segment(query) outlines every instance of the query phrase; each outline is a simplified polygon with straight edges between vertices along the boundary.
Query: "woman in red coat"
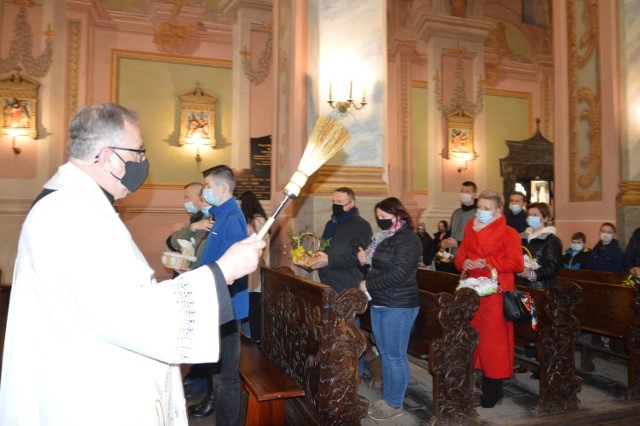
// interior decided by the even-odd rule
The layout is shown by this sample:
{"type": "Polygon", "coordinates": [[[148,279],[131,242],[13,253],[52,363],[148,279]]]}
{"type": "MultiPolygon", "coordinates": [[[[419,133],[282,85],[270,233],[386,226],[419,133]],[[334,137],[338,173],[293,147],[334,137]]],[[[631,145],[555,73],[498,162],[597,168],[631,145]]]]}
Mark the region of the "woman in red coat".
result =
{"type": "MultiPolygon", "coordinates": [[[[523,270],[524,266],[520,238],[516,230],[506,225],[506,220],[502,213],[504,201],[502,195],[496,191],[486,190],[479,195],[476,218],[468,223],[465,229],[463,242],[454,259],[456,268],[467,272],[468,277],[491,277],[489,266],[497,269],[499,286],[505,291],[515,289],[514,274],[523,270]]],[[[480,306],[471,322],[479,335],[479,343],[474,352],[474,368],[483,372],[481,407],[492,408],[503,397],[502,380],[511,377],[513,373],[514,341],[513,323],[505,321],[503,317],[503,297],[499,292],[492,295],[480,297],[480,306]]]]}

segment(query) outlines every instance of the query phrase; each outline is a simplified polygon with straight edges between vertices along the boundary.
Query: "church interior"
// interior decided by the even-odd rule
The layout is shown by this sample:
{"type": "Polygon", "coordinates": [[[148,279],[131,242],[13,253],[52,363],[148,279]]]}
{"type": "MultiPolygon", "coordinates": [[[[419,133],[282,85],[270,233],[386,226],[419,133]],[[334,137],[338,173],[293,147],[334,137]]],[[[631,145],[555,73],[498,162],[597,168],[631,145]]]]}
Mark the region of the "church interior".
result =
{"type": "MultiPolygon", "coordinates": [[[[464,181],[475,181],[479,190],[524,191],[529,199],[551,204],[553,223],[566,249],[574,232],[584,232],[589,248],[597,242],[602,222],[617,224],[617,237],[623,247],[640,222],[640,29],[634,22],[640,11],[640,0],[345,0],[0,0],[0,97],[4,115],[0,133],[0,285],[10,289],[21,226],[35,197],[66,158],[67,123],[83,105],[107,102],[119,103],[137,112],[151,173],[139,190],[114,205],[160,281],[172,277],[160,260],[173,224],[188,221],[183,206],[183,185],[202,180],[202,171],[222,163],[232,168],[239,178],[239,188],[257,191],[267,213],[273,211],[284,198],[283,190],[296,169],[317,119],[327,115],[345,127],[352,136],[345,146],[310,176],[300,195],[288,203],[271,229],[270,265],[294,267],[288,253],[287,228],[320,231],[331,214],[331,195],[336,187],[353,187],[361,215],[375,225],[373,206],[384,197],[395,196],[407,206],[415,222],[424,222],[429,234],[460,205],[459,188],[464,181]]],[[[92,230],[80,228],[76,236],[79,251],[92,230]]]]}

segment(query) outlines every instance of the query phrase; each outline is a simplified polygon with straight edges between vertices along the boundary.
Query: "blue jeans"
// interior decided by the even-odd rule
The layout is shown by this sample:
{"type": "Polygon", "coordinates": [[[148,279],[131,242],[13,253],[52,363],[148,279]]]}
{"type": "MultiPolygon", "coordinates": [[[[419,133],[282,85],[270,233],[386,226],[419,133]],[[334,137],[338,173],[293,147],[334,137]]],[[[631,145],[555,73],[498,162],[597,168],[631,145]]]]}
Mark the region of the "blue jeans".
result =
{"type": "Polygon", "coordinates": [[[402,407],[405,394],[409,383],[410,373],[407,351],[411,329],[419,311],[419,307],[407,308],[399,308],[380,306],[372,306],[370,311],[372,328],[378,350],[381,356],[383,384],[383,399],[391,406],[395,408],[402,407]]]}

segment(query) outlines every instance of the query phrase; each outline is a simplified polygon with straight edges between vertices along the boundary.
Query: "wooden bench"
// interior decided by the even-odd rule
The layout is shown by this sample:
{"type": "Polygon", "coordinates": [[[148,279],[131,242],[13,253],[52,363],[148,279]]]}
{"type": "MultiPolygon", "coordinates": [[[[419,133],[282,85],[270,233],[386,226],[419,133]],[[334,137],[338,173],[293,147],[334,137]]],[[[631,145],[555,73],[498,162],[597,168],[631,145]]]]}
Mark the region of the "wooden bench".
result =
{"type": "Polygon", "coordinates": [[[262,352],[284,373],[304,390],[304,398],[287,399],[285,413],[288,424],[320,425],[343,424],[358,424],[367,416],[368,400],[359,395],[358,361],[365,349],[366,341],[363,335],[356,327],[355,314],[365,312],[367,301],[362,291],[351,289],[338,294],[329,286],[268,268],[262,268],[263,333],[262,352]]]}
{"type": "MultiPolygon", "coordinates": [[[[537,411],[541,413],[548,413],[579,408],[579,401],[576,396],[580,389],[580,381],[575,375],[575,368],[573,360],[575,353],[575,344],[579,331],[577,320],[572,316],[572,311],[579,298],[579,288],[572,286],[562,290],[555,289],[550,292],[528,288],[520,288],[531,294],[537,306],[539,321],[538,328],[535,332],[528,323],[514,324],[515,343],[537,342],[541,369],[540,394],[537,411]]],[[[459,281],[458,275],[438,271],[418,270],[417,281],[421,293],[441,292],[452,295],[459,281]]],[[[424,350],[418,343],[419,339],[432,345],[447,338],[447,333],[444,329],[442,308],[439,304],[437,315],[440,326],[433,326],[433,318],[427,313],[421,316],[420,322],[416,323],[416,338],[414,352],[424,358],[424,350]],[[440,338],[437,333],[443,333],[440,338]]],[[[450,394],[457,395],[457,399],[438,398],[433,404],[437,407],[444,402],[443,414],[448,415],[446,410],[467,410],[468,405],[475,397],[468,394],[466,378],[458,378],[457,382],[448,376],[444,382],[456,384],[461,389],[447,389],[450,394]]],[[[429,363],[430,370],[443,368],[443,361],[451,371],[462,372],[467,368],[464,359],[451,357],[447,359],[435,359],[429,363]]],[[[440,349],[442,356],[454,348],[440,349]]],[[[452,311],[460,316],[459,308],[452,311]]],[[[431,347],[429,357],[434,356],[431,347]]],[[[434,376],[434,387],[437,380],[434,376]]]]}
{"type": "Polygon", "coordinates": [[[249,426],[270,425],[284,425],[285,415],[285,399],[301,397],[305,394],[304,390],[285,374],[280,371],[276,365],[272,362],[247,338],[243,336],[241,340],[241,352],[239,364],[239,373],[248,395],[247,413],[245,425],[249,426]]]}
{"type": "MultiPolygon", "coordinates": [[[[575,284],[579,285],[582,291],[582,301],[577,307],[574,313],[579,322],[581,330],[606,336],[624,339],[628,357],[627,361],[628,377],[626,400],[640,399],[640,288],[613,283],[599,282],[592,280],[580,280],[561,275],[558,278],[558,284],[560,288],[575,284]]],[[[588,353],[583,352],[583,359],[588,370],[588,353]]],[[[616,279],[615,274],[611,276],[604,275],[605,279],[616,279]]]]}

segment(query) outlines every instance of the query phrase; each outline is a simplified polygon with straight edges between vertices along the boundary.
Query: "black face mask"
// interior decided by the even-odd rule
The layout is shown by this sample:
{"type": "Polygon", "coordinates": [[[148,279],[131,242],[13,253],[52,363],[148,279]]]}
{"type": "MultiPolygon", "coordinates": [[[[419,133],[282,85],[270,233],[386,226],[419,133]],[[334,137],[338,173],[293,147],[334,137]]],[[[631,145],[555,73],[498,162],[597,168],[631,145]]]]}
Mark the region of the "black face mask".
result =
{"type": "Polygon", "coordinates": [[[380,229],[383,230],[387,230],[391,228],[393,224],[392,219],[377,219],[377,223],[380,229]]]}
{"type": "Polygon", "coordinates": [[[347,213],[344,209],[344,207],[343,205],[333,204],[332,206],[332,210],[333,216],[338,217],[342,216],[347,213]]]}
{"type": "Polygon", "coordinates": [[[148,161],[146,158],[141,162],[125,161],[118,154],[114,152],[125,164],[125,174],[120,178],[111,173],[113,177],[121,181],[122,185],[126,187],[131,193],[135,192],[142,185],[148,174],[149,166],[148,161]]]}

